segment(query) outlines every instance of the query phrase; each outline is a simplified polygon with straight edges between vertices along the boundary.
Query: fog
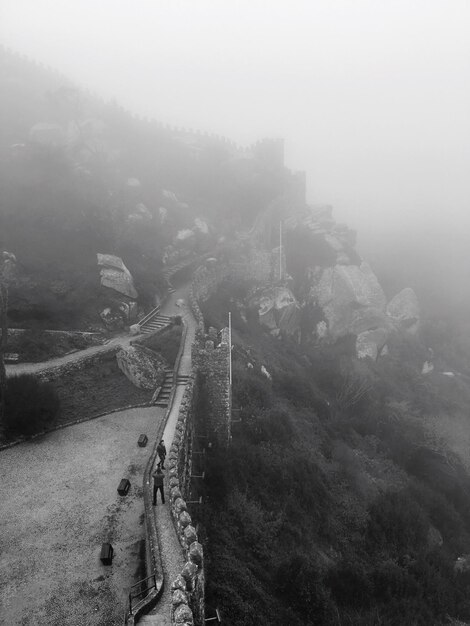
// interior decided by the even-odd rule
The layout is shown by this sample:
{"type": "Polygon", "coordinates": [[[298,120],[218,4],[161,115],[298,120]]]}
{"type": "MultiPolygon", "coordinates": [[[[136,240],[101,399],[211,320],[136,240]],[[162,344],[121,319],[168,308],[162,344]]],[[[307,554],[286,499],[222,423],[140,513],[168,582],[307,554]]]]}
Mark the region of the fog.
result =
{"type": "Polygon", "coordinates": [[[466,262],[465,252],[469,221],[470,109],[470,4],[465,0],[315,0],[238,0],[218,2],[211,0],[99,0],[2,0],[0,4],[0,37],[3,43],[59,70],[98,93],[118,100],[128,109],[169,123],[224,134],[245,145],[263,136],[283,136],[286,142],[286,165],[307,171],[309,201],[333,204],[335,217],[359,230],[362,245],[373,253],[399,239],[422,248],[424,257],[431,258],[430,246],[444,248],[446,263],[460,265],[466,262]]]}

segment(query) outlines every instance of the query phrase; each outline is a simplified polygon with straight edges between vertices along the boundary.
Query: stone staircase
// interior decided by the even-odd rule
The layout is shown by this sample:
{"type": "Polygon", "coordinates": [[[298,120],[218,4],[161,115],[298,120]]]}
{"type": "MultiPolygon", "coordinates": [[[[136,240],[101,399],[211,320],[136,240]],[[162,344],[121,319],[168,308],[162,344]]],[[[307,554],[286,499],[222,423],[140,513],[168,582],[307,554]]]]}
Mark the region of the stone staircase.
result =
{"type": "Polygon", "coordinates": [[[165,378],[159,392],[154,405],[161,407],[166,408],[168,405],[171,392],[173,384],[173,370],[165,370],[165,378]]]}
{"type": "Polygon", "coordinates": [[[143,616],[139,619],[138,624],[144,624],[148,626],[171,626],[171,619],[166,616],[161,616],[152,614],[148,614],[143,616]]]}
{"type": "Polygon", "coordinates": [[[171,318],[168,316],[162,315],[157,312],[154,315],[144,321],[140,324],[141,332],[145,334],[153,333],[170,324],[171,318]]]}
{"type": "Polygon", "coordinates": [[[182,375],[178,374],[176,378],[176,385],[186,385],[190,379],[191,377],[186,375],[182,375]]]}
{"type": "Polygon", "coordinates": [[[175,289],[171,282],[171,277],[179,271],[186,267],[188,267],[193,264],[197,261],[198,257],[193,255],[188,258],[183,259],[177,264],[173,266],[166,268],[162,273],[162,274],[167,286],[168,293],[174,293],[175,289]]]}

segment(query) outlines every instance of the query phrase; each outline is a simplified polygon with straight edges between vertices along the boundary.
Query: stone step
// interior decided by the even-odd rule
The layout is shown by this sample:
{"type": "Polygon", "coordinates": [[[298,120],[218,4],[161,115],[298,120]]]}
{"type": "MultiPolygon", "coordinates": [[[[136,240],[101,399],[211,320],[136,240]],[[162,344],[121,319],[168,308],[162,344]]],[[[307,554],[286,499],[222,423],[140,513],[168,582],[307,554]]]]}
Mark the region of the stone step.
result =
{"type": "Polygon", "coordinates": [[[147,626],[171,626],[171,620],[168,616],[162,615],[154,615],[151,614],[143,616],[139,619],[138,624],[143,624],[147,626]]]}

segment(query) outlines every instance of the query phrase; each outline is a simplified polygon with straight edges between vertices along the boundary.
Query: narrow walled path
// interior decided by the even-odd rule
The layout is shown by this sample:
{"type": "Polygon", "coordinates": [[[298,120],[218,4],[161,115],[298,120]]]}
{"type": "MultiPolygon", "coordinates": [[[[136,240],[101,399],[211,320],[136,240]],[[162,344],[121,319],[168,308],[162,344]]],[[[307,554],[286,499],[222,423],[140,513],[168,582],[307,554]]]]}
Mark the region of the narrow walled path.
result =
{"type": "MultiPolygon", "coordinates": [[[[154,510],[159,538],[164,578],[163,592],[156,606],[150,613],[139,620],[139,624],[145,624],[153,626],[171,626],[171,585],[174,579],[180,574],[185,562],[180,544],[173,523],[170,511],[169,498],[168,478],[166,474],[165,481],[165,505],[162,505],[159,496],[154,510]]],[[[194,340],[197,325],[190,309],[187,297],[189,293],[189,285],[176,290],[174,297],[168,304],[169,313],[165,308],[165,314],[170,315],[178,314],[182,316],[187,326],[187,332],[178,374],[187,375],[191,374],[191,347],[194,340]],[[173,304],[184,299],[184,303],[179,307],[173,304]]],[[[172,444],[180,406],[184,393],[185,385],[177,385],[173,405],[166,424],[163,437],[168,452],[172,444]]]]}

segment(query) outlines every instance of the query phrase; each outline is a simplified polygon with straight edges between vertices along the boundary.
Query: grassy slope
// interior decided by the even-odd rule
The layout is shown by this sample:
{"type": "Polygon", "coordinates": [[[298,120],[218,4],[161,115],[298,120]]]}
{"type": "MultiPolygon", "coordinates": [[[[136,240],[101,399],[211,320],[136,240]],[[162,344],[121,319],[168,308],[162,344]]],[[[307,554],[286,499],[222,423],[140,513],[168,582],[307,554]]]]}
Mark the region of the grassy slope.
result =
{"type": "MultiPolygon", "coordinates": [[[[234,314],[235,345],[233,402],[240,410],[241,424],[234,427],[234,436],[229,451],[211,458],[207,473],[208,503],[203,520],[208,536],[208,602],[220,607],[227,623],[239,625],[262,624],[446,624],[446,615],[470,619],[468,577],[453,573],[454,558],[470,550],[470,538],[468,533],[470,478],[459,458],[452,454],[447,444],[435,440],[428,427],[428,416],[452,416],[470,410],[470,391],[462,382],[420,376],[422,345],[398,337],[390,344],[390,356],[377,364],[354,362],[347,343],[319,350],[273,339],[255,325],[248,326],[234,314]],[[261,364],[272,374],[272,382],[261,374],[261,364]],[[438,529],[444,541],[441,547],[436,539],[438,529]]],[[[220,326],[229,307],[228,294],[234,290],[222,290],[203,306],[207,322],[220,326]]],[[[205,395],[202,391],[199,412],[203,420],[205,395]]]]}

